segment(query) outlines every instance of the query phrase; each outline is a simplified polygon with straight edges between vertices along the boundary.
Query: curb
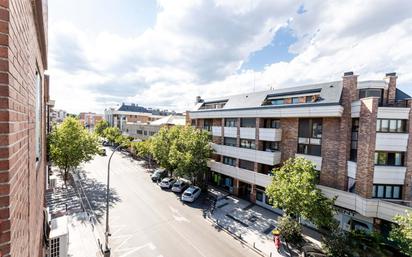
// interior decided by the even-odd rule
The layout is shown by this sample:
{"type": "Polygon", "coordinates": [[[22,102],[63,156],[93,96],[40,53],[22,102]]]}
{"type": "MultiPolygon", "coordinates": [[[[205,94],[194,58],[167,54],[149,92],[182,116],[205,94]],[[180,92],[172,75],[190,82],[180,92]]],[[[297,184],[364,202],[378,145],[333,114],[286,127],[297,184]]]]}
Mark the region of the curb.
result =
{"type": "Polygon", "coordinates": [[[227,229],[216,222],[211,218],[207,215],[206,215],[205,219],[212,224],[219,227],[220,228],[229,235],[231,236],[236,240],[241,242],[256,253],[263,257],[267,257],[269,255],[264,254],[263,252],[256,248],[252,245],[240,237],[235,234],[231,232],[227,229]]]}

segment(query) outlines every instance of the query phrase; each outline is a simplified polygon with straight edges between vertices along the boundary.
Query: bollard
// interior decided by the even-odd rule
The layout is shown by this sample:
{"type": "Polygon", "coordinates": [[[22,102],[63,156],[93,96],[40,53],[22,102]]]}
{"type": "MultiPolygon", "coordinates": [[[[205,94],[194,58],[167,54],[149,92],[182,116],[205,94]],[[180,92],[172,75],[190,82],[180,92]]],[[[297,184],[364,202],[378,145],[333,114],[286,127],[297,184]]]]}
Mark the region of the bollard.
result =
{"type": "Polygon", "coordinates": [[[253,248],[257,248],[255,246],[255,241],[253,244],[253,248]]]}
{"type": "Polygon", "coordinates": [[[270,257],[272,257],[272,252],[270,252],[270,257]]]}

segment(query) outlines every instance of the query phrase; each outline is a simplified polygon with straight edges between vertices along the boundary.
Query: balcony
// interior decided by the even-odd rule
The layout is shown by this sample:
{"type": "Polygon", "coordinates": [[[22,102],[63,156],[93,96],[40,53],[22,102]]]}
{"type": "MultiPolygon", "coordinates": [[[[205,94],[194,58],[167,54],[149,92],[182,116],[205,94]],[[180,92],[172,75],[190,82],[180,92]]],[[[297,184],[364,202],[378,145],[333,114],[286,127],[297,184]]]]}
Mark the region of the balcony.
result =
{"type": "Polygon", "coordinates": [[[392,107],[379,107],[378,109],[377,118],[386,119],[409,119],[409,114],[410,108],[392,107]]]}
{"type": "Polygon", "coordinates": [[[259,140],[270,141],[281,141],[282,135],[282,129],[266,128],[259,128],[259,140]]]}
{"type": "Polygon", "coordinates": [[[222,136],[222,127],[218,126],[212,126],[212,135],[215,136],[220,136],[218,137],[222,136]]]}
{"type": "Polygon", "coordinates": [[[237,127],[224,127],[224,137],[229,137],[236,138],[237,136],[237,127]]]}
{"type": "Polygon", "coordinates": [[[217,154],[240,159],[246,160],[263,164],[271,165],[272,166],[280,163],[281,154],[280,151],[272,152],[265,151],[261,151],[250,149],[236,147],[216,144],[212,144],[213,149],[215,150],[217,154]]]}
{"type": "Polygon", "coordinates": [[[375,166],[374,168],[374,172],[373,183],[376,184],[390,184],[403,185],[404,183],[405,175],[406,171],[406,167],[388,166],[375,166]]]}
{"type": "Polygon", "coordinates": [[[329,198],[337,197],[335,205],[355,211],[364,216],[369,217],[375,217],[386,220],[392,221],[394,216],[398,214],[405,215],[405,209],[412,213],[412,208],[399,204],[391,202],[378,199],[367,199],[362,197],[357,194],[335,189],[328,187],[318,185],[318,188],[320,188],[325,196],[329,198]]]}
{"type": "Polygon", "coordinates": [[[321,170],[322,162],[322,157],[318,156],[310,155],[300,154],[296,153],[295,156],[296,157],[301,157],[313,162],[316,166],[315,165],[315,169],[319,171],[321,170]]]}
{"type": "Polygon", "coordinates": [[[231,177],[238,179],[251,184],[255,184],[260,186],[265,187],[270,184],[272,180],[271,176],[244,169],[237,167],[235,167],[218,162],[212,160],[208,162],[208,167],[212,170],[231,177]]]}
{"type": "Polygon", "coordinates": [[[407,150],[408,140],[409,138],[409,134],[405,133],[376,133],[376,150],[383,151],[387,151],[406,152],[407,150]]]}
{"type": "Polygon", "coordinates": [[[240,130],[240,138],[249,139],[256,139],[256,128],[247,128],[241,127],[240,130]]]}

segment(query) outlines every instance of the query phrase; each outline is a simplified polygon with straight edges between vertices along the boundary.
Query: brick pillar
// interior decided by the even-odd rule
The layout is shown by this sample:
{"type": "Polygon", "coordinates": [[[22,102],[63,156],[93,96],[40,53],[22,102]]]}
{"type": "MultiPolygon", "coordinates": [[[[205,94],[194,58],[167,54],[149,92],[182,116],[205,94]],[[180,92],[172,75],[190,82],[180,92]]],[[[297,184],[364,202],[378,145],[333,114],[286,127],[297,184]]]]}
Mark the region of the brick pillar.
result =
{"type": "Polygon", "coordinates": [[[378,97],[370,97],[368,98],[361,99],[360,115],[359,122],[358,145],[357,163],[356,184],[355,189],[358,194],[366,198],[371,198],[372,194],[374,167],[374,158],[376,138],[376,123],[378,107],[378,97]]]}
{"type": "Polygon", "coordinates": [[[251,187],[250,200],[251,202],[256,203],[256,185],[252,184],[251,186],[253,187],[251,187]]]}
{"type": "Polygon", "coordinates": [[[237,147],[240,147],[240,125],[241,119],[239,118],[237,118],[237,138],[236,136],[237,140],[237,147]]]}
{"type": "Polygon", "coordinates": [[[191,120],[189,111],[186,111],[185,120],[185,124],[187,125],[191,125],[191,120]]]}
{"type": "Polygon", "coordinates": [[[339,170],[339,158],[336,156],[343,155],[347,156],[345,151],[341,152],[342,151],[340,139],[340,125],[341,121],[340,118],[323,118],[322,135],[322,169],[320,173],[320,184],[326,186],[342,190],[345,190],[346,184],[346,172],[339,170]]]}
{"type": "Polygon", "coordinates": [[[406,164],[405,183],[403,195],[403,198],[407,201],[412,201],[412,100],[408,100],[408,107],[410,108],[408,126],[409,139],[408,140],[408,146],[405,161],[406,159],[406,164]]]}
{"type": "Polygon", "coordinates": [[[298,118],[285,118],[280,121],[282,131],[281,152],[281,161],[283,162],[292,157],[294,157],[296,152],[297,152],[298,136],[298,118]]]}
{"type": "Polygon", "coordinates": [[[204,123],[204,119],[197,119],[196,127],[199,129],[203,129],[204,123]]]}
{"type": "Polygon", "coordinates": [[[397,78],[396,73],[388,73],[387,72],[386,77],[388,80],[387,98],[387,102],[388,104],[392,104],[395,102],[396,96],[396,82],[397,78]]]}
{"type": "Polygon", "coordinates": [[[234,178],[233,181],[233,195],[238,196],[239,190],[239,180],[234,178]]]}
{"type": "MultiPolygon", "coordinates": [[[[347,188],[347,162],[349,159],[350,154],[351,134],[352,121],[351,112],[351,106],[352,102],[358,100],[357,80],[358,76],[353,74],[353,72],[345,72],[342,78],[342,87],[341,104],[344,109],[340,120],[339,133],[339,145],[337,157],[337,181],[338,179],[337,186],[339,189],[346,190],[347,188]]],[[[324,135],[321,140],[325,140],[324,135]]],[[[325,148],[329,148],[326,145],[325,148]]],[[[322,144],[322,149],[324,146],[322,144]]]]}

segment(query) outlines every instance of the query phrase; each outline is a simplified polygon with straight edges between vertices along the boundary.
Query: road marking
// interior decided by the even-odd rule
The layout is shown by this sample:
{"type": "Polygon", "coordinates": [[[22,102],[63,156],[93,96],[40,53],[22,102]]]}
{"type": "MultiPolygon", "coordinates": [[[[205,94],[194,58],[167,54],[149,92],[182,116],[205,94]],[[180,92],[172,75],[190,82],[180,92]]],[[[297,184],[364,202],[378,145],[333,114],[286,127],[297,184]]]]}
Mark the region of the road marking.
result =
{"type": "Polygon", "coordinates": [[[170,209],[175,215],[172,214],[172,215],[174,219],[175,220],[179,222],[185,222],[190,223],[190,221],[182,215],[180,214],[179,210],[176,209],[171,206],[169,206],[170,209]]]}
{"type": "Polygon", "coordinates": [[[156,249],[155,245],[151,242],[148,243],[137,247],[125,249],[121,249],[124,250],[129,250],[129,251],[119,256],[120,257],[124,257],[128,256],[133,253],[138,251],[144,248],[149,247],[150,250],[154,250],[156,249]]]}

